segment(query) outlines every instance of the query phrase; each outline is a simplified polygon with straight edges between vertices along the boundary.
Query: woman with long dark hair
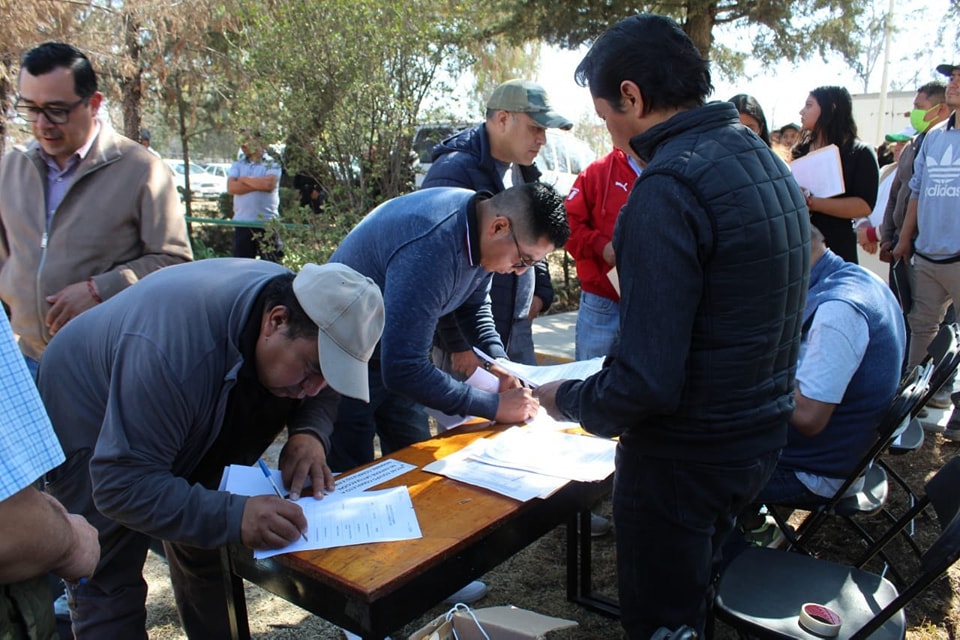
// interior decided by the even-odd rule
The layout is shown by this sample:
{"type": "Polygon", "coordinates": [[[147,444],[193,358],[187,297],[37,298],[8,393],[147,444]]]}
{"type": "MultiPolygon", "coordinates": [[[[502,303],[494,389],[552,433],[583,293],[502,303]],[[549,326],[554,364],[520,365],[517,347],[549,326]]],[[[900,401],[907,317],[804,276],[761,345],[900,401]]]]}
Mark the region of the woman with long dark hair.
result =
{"type": "Polygon", "coordinates": [[[742,124],[755,133],[766,143],[768,147],[771,146],[770,131],[764,113],[757,100],[753,96],[746,94],[738,94],[727,100],[736,107],[740,116],[741,125],[742,124]]]}
{"type": "Polygon", "coordinates": [[[800,140],[793,148],[791,156],[795,159],[832,144],[839,148],[845,192],[827,199],[807,194],[807,205],[811,214],[811,222],[821,230],[830,249],[848,262],[857,263],[857,243],[852,221],[869,216],[876,202],[879,179],[879,170],[876,157],[872,149],[857,138],[857,127],[853,117],[851,96],[845,88],[836,86],[824,86],[815,89],[810,93],[800,114],[802,131],[800,140]]]}

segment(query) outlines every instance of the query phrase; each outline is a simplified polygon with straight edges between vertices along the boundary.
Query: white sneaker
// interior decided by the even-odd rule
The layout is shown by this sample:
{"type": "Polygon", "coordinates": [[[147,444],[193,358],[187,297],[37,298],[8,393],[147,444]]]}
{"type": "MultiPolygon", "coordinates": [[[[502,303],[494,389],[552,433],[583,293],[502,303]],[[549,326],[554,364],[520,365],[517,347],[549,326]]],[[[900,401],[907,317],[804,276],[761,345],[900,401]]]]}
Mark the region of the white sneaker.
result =
{"type": "Polygon", "coordinates": [[[612,527],[612,521],[608,518],[599,515],[595,513],[591,513],[590,525],[591,531],[591,537],[600,537],[605,535],[611,531],[612,527]]]}
{"type": "Polygon", "coordinates": [[[473,581],[458,591],[452,594],[442,601],[446,604],[457,604],[455,603],[471,604],[485,596],[488,590],[487,586],[484,582],[478,581],[473,581]]]}

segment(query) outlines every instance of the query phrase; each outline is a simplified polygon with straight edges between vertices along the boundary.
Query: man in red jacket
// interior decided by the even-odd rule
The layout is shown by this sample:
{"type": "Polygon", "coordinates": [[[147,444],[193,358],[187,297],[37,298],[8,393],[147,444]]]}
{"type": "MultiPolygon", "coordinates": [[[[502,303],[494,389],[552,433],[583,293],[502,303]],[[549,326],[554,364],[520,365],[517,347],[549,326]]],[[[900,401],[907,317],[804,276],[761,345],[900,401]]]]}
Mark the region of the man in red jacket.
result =
{"type": "Polygon", "coordinates": [[[581,285],[581,296],[576,328],[576,359],[580,360],[607,355],[619,336],[619,295],[607,275],[616,263],[612,243],[613,232],[620,209],[625,203],[634,181],[641,171],[636,161],[616,147],[612,152],[589,165],[577,178],[566,200],[567,217],[571,232],[566,248],[576,261],[576,269],[581,285]]]}

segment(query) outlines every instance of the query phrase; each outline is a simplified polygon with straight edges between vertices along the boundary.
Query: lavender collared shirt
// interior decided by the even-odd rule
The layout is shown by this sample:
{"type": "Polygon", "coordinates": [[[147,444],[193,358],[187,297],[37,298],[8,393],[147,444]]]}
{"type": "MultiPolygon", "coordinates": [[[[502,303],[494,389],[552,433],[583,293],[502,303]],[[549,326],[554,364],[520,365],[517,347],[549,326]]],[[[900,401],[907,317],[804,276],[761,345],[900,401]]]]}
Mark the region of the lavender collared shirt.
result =
{"type": "Polygon", "coordinates": [[[39,155],[43,160],[47,167],[46,194],[46,223],[48,230],[55,211],[64,198],[76,175],[79,164],[86,157],[101,129],[100,122],[95,122],[91,135],[83,146],[77,149],[69,158],[65,168],[61,169],[55,159],[40,148],[39,155]]]}

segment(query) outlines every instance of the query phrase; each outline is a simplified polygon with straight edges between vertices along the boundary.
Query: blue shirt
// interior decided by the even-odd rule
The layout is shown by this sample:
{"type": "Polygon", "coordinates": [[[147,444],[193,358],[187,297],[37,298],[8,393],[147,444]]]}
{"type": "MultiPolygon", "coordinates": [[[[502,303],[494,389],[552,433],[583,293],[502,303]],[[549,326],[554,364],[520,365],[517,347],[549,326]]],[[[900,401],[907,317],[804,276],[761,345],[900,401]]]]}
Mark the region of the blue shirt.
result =
{"type": "Polygon", "coordinates": [[[5,500],[27,487],[51,469],[63,463],[65,458],[23,357],[15,342],[6,314],[0,312],[0,500],[5,500]]]}
{"type": "Polygon", "coordinates": [[[228,178],[277,176],[277,181],[272,191],[253,191],[249,193],[234,196],[234,211],[233,220],[242,221],[253,221],[266,220],[278,217],[279,197],[279,179],[281,175],[281,167],[268,154],[263,154],[258,162],[253,162],[244,157],[234,162],[228,173],[228,178]]]}

